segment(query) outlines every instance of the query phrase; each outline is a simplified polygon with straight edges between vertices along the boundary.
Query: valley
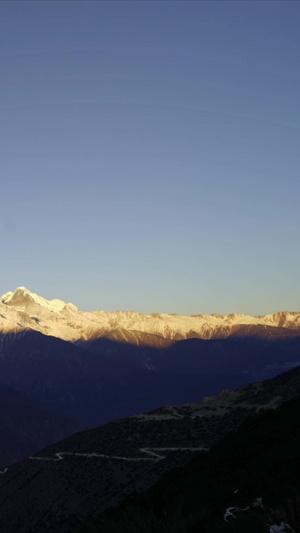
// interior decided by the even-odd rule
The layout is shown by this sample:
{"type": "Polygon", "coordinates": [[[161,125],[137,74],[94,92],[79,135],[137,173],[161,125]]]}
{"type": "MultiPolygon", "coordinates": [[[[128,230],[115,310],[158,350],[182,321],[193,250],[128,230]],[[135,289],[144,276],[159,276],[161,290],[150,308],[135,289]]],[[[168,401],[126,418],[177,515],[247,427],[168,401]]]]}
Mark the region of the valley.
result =
{"type": "Polygon", "coordinates": [[[300,356],[299,313],[278,313],[264,317],[248,317],[244,315],[183,317],[154,315],[142,316],[137,313],[82,313],[74,306],[58,300],[50,302],[22,288],[1,297],[3,327],[0,336],[0,381],[3,398],[2,426],[4,437],[0,451],[0,507],[4,533],[15,531],[19,533],[74,533],[82,527],[89,531],[95,516],[120,503],[131,493],[148,491],[164,474],[188,464],[196,456],[207,456],[227,435],[235,432],[244,421],[265,411],[275,411],[284,403],[300,395],[300,356]],[[25,433],[31,437],[29,446],[25,433]],[[9,394],[15,398],[13,405],[9,394]]]}
{"type": "Polygon", "coordinates": [[[23,533],[36,533],[56,531],[65,532],[77,531],[84,520],[90,515],[97,514],[121,501],[133,491],[144,491],[154,484],[162,474],[187,463],[196,455],[207,452],[228,434],[236,431],[244,420],[265,410],[274,410],[288,400],[300,394],[300,369],[297,368],[265,382],[245,386],[234,392],[225,391],[216,397],[207,397],[201,403],[176,406],[166,406],[151,412],[121,419],[88,431],[77,433],[58,443],[41,450],[26,460],[8,467],[1,477],[0,505],[3,522],[10,525],[2,530],[8,533],[12,527],[23,533]],[[18,515],[13,512],[17,505],[19,510],[18,515]]]}

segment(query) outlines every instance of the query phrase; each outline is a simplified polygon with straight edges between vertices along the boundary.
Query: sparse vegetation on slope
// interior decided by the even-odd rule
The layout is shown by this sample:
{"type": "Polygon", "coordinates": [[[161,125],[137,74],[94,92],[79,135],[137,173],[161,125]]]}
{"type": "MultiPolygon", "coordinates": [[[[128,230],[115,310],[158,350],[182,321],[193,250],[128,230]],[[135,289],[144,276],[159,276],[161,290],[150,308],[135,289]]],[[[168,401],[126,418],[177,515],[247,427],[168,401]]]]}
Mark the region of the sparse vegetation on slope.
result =
{"type": "Polygon", "coordinates": [[[81,530],[82,533],[116,533],[120,532],[127,533],[137,531],[151,533],[197,533],[221,533],[231,531],[242,533],[268,533],[272,524],[287,524],[285,531],[300,532],[300,397],[272,411],[259,415],[244,422],[236,433],[229,435],[207,454],[196,457],[186,466],[173,470],[164,475],[148,493],[132,495],[116,509],[109,510],[102,516],[89,519],[81,530]]]}

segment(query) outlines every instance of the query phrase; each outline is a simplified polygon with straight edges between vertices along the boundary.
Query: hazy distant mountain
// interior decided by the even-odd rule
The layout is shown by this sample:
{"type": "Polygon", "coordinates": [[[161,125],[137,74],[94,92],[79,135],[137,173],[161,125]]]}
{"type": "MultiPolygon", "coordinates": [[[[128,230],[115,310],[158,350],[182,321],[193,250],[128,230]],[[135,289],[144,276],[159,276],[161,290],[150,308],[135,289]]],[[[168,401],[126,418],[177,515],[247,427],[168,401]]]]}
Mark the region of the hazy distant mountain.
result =
{"type": "Polygon", "coordinates": [[[167,348],[159,349],[116,342],[103,339],[77,344],[66,341],[31,330],[26,330],[19,333],[10,333],[0,336],[0,383],[19,391],[30,400],[62,416],[76,420],[91,427],[111,420],[156,408],[162,405],[184,403],[188,401],[199,401],[205,395],[216,394],[224,388],[235,388],[251,381],[260,381],[300,364],[299,350],[294,349],[298,339],[290,341],[286,340],[278,347],[268,342],[260,344],[224,339],[205,341],[201,339],[191,339],[179,341],[167,348]]]}
{"type": "Polygon", "coordinates": [[[4,294],[0,299],[0,331],[3,333],[20,331],[27,328],[70,341],[89,340],[105,337],[115,341],[141,345],[163,347],[177,340],[186,339],[195,337],[204,339],[219,338],[225,338],[232,335],[241,336],[247,335],[261,337],[270,339],[284,336],[289,337],[300,334],[300,312],[280,312],[264,316],[253,317],[241,314],[220,315],[216,314],[208,315],[184,316],[158,313],[147,315],[131,311],[106,312],[101,310],[94,312],[82,312],[75,306],[57,299],[49,301],[29,291],[23,287],[19,287],[15,291],[4,294]]]}
{"type": "MultiPolygon", "coordinates": [[[[81,522],[89,515],[99,514],[105,509],[123,499],[134,490],[140,491],[148,488],[165,472],[176,466],[184,465],[195,455],[210,448],[229,432],[236,430],[242,421],[265,410],[272,410],[300,393],[300,367],[265,382],[246,386],[232,393],[224,392],[217,397],[206,398],[201,404],[191,404],[165,407],[149,413],[119,420],[98,428],[79,433],[39,452],[32,458],[11,466],[0,477],[0,504],[3,533],[14,531],[21,533],[76,532],[81,522]]],[[[284,425],[288,415],[284,414],[273,427],[269,439],[265,431],[260,439],[260,430],[251,434],[252,423],[248,424],[251,431],[240,441],[234,441],[231,437],[225,446],[225,455],[213,455],[210,463],[211,475],[206,465],[202,479],[201,468],[197,466],[196,477],[192,478],[193,502],[199,507],[206,489],[210,503],[204,505],[207,510],[218,508],[218,525],[222,525],[226,507],[237,504],[234,490],[243,488],[242,497],[249,478],[248,455],[263,451],[265,446],[273,447],[276,442],[276,434],[289,445],[294,446],[294,441],[284,425]],[[234,478],[234,467],[227,468],[230,452],[232,464],[247,469],[234,478]],[[211,494],[222,494],[217,504],[211,494]],[[233,476],[226,488],[226,476],[233,476]],[[219,457],[214,467],[214,457],[219,457]],[[219,474],[224,477],[221,485],[219,474]]],[[[188,482],[193,468],[189,467],[188,474],[170,474],[173,483],[175,478],[179,483],[173,489],[162,481],[162,486],[167,488],[166,496],[159,499],[167,509],[170,501],[172,518],[177,517],[171,502],[186,501],[185,485],[180,488],[181,479],[188,482]]],[[[251,483],[257,477],[258,483],[253,489],[255,498],[266,495],[261,493],[260,472],[257,468],[253,472],[251,483]]],[[[136,531],[126,512],[123,527],[129,522],[126,531],[136,531]]],[[[165,533],[172,530],[167,524],[167,529],[139,529],[143,531],[165,533]]],[[[113,525],[109,531],[119,532],[112,514],[113,525]]],[[[205,456],[200,464],[207,465],[205,456]]],[[[99,529],[104,531],[105,520],[99,529]]],[[[275,455],[270,451],[270,462],[275,455]]],[[[247,503],[252,502],[252,492],[247,503]]],[[[196,522],[200,516],[195,513],[196,522]]],[[[270,428],[265,423],[261,427],[270,428]]]]}
{"type": "Polygon", "coordinates": [[[0,384],[0,425],[1,429],[0,450],[0,468],[27,457],[40,449],[69,435],[75,432],[83,429],[81,424],[54,414],[42,407],[29,401],[23,396],[19,394],[15,391],[0,384]]]}

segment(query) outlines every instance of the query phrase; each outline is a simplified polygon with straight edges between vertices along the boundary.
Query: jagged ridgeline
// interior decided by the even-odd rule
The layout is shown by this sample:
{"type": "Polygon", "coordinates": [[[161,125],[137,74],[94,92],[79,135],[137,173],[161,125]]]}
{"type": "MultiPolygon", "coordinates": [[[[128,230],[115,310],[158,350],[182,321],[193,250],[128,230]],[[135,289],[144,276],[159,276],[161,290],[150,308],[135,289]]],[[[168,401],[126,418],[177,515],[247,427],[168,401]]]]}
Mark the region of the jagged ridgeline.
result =
{"type": "Polygon", "coordinates": [[[139,313],[118,311],[110,313],[99,311],[88,313],[79,311],[77,307],[57,299],[49,301],[21,287],[12,292],[7,293],[0,298],[0,383],[26,396],[31,403],[40,405],[56,414],[75,420],[83,427],[91,427],[122,417],[157,408],[162,405],[201,401],[202,396],[216,394],[224,388],[234,389],[246,383],[264,380],[299,364],[300,328],[300,314],[283,312],[261,317],[251,317],[239,314],[225,316],[217,315],[184,316],[159,314],[143,315],[139,313]]]}
{"type": "Polygon", "coordinates": [[[15,291],[4,294],[0,299],[0,332],[9,332],[29,329],[70,341],[92,340],[104,337],[114,341],[147,346],[164,347],[169,346],[174,341],[192,338],[200,338],[205,339],[235,337],[241,338],[250,336],[272,339],[280,337],[292,337],[300,335],[300,313],[294,312],[278,312],[270,315],[254,317],[242,314],[221,315],[216,313],[209,315],[182,316],[177,314],[165,314],[155,313],[147,315],[132,311],[126,311],[106,312],[102,310],[91,312],[82,312],[75,305],[56,299],[50,301],[28,290],[24,287],[19,287],[15,291]]]}
{"type": "Polygon", "coordinates": [[[270,525],[286,521],[294,529],[298,528],[297,481],[288,472],[298,469],[297,456],[291,448],[284,448],[278,459],[275,447],[292,446],[297,434],[292,415],[280,415],[277,434],[271,414],[261,426],[259,420],[245,426],[239,437],[228,437],[224,444],[207,454],[228,432],[235,431],[246,418],[266,409],[275,409],[284,402],[300,394],[299,364],[300,338],[299,313],[278,313],[261,317],[249,317],[245,315],[212,316],[144,315],[132,312],[107,312],[84,313],[60,300],[48,301],[22,287],[3,296],[0,303],[0,388],[4,407],[0,412],[0,420],[3,434],[0,449],[0,504],[3,533],[69,533],[77,530],[89,515],[96,515],[119,503],[132,492],[148,490],[162,475],[177,466],[176,471],[163,478],[149,496],[137,495],[122,507],[121,515],[111,512],[99,518],[93,518],[84,526],[90,530],[112,531],[203,532],[235,530],[268,531],[270,525]],[[48,444],[71,433],[108,422],[108,424],[75,434],[53,445],[48,444]],[[200,451],[205,453],[184,470],[178,470],[200,451]],[[278,482],[284,490],[284,499],[277,499],[278,482]],[[235,392],[229,392],[245,384],[257,381],[235,392]],[[12,463],[30,454],[29,458],[17,464],[12,463]],[[280,462],[287,452],[287,463],[280,462]],[[287,369],[292,370],[273,378],[287,369]],[[264,475],[262,466],[269,468],[264,475]],[[27,444],[22,450],[25,435],[27,444]],[[262,481],[257,482],[259,471],[262,481]]]}
{"type": "Polygon", "coordinates": [[[0,382],[3,398],[0,420],[3,434],[0,450],[0,466],[6,466],[72,432],[72,428],[84,429],[140,412],[154,409],[164,405],[200,401],[203,396],[215,394],[225,388],[234,389],[245,383],[266,379],[300,363],[299,354],[300,345],[299,326],[300,314],[283,312],[263,317],[251,317],[244,315],[199,315],[190,317],[156,314],[148,315],[132,312],[105,312],[83,313],[75,306],[57,299],[49,301],[21,287],[12,292],[6,293],[0,298],[0,382]],[[39,422],[42,409],[46,409],[51,421],[48,426],[39,422]],[[16,418],[17,402],[20,415],[16,418]]]}
{"type": "Polygon", "coordinates": [[[230,532],[247,533],[300,532],[300,398],[298,397],[273,411],[265,413],[249,419],[241,425],[237,432],[226,437],[208,453],[196,457],[186,466],[172,470],[163,476],[154,487],[144,494],[134,494],[127,498],[119,507],[107,511],[104,515],[88,519],[82,527],[79,533],[221,533],[230,532]]]}

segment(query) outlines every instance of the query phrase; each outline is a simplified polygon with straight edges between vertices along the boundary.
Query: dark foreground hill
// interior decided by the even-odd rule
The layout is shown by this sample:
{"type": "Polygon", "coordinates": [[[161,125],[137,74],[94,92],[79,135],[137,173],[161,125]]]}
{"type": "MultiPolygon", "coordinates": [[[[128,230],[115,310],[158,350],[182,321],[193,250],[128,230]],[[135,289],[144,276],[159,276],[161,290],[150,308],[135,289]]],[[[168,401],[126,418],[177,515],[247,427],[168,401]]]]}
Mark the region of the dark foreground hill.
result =
{"type": "MultiPolygon", "coordinates": [[[[156,482],[160,476],[173,468],[184,465],[196,454],[207,451],[229,432],[235,431],[242,421],[262,410],[275,408],[286,400],[300,394],[300,367],[278,377],[259,384],[248,385],[233,393],[224,391],[221,395],[204,399],[203,403],[165,407],[149,413],[122,419],[92,430],[79,433],[41,451],[31,458],[9,467],[0,477],[0,501],[1,533],[38,533],[72,533],[78,530],[85,519],[90,515],[95,515],[116,504],[134,491],[144,491],[156,482]]],[[[218,482],[211,476],[211,492],[218,482]]],[[[202,484],[202,474],[198,472],[198,485],[202,484]]]]}
{"type": "Polygon", "coordinates": [[[218,533],[235,532],[239,533],[300,532],[300,397],[276,409],[249,419],[241,425],[237,432],[226,437],[208,453],[196,457],[188,464],[183,467],[172,470],[163,476],[154,487],[145,494],[135,494],[126,499],[118,508],[107,511],[104,515],[87,520],[81,529],[81,533],[218,533]]]}

